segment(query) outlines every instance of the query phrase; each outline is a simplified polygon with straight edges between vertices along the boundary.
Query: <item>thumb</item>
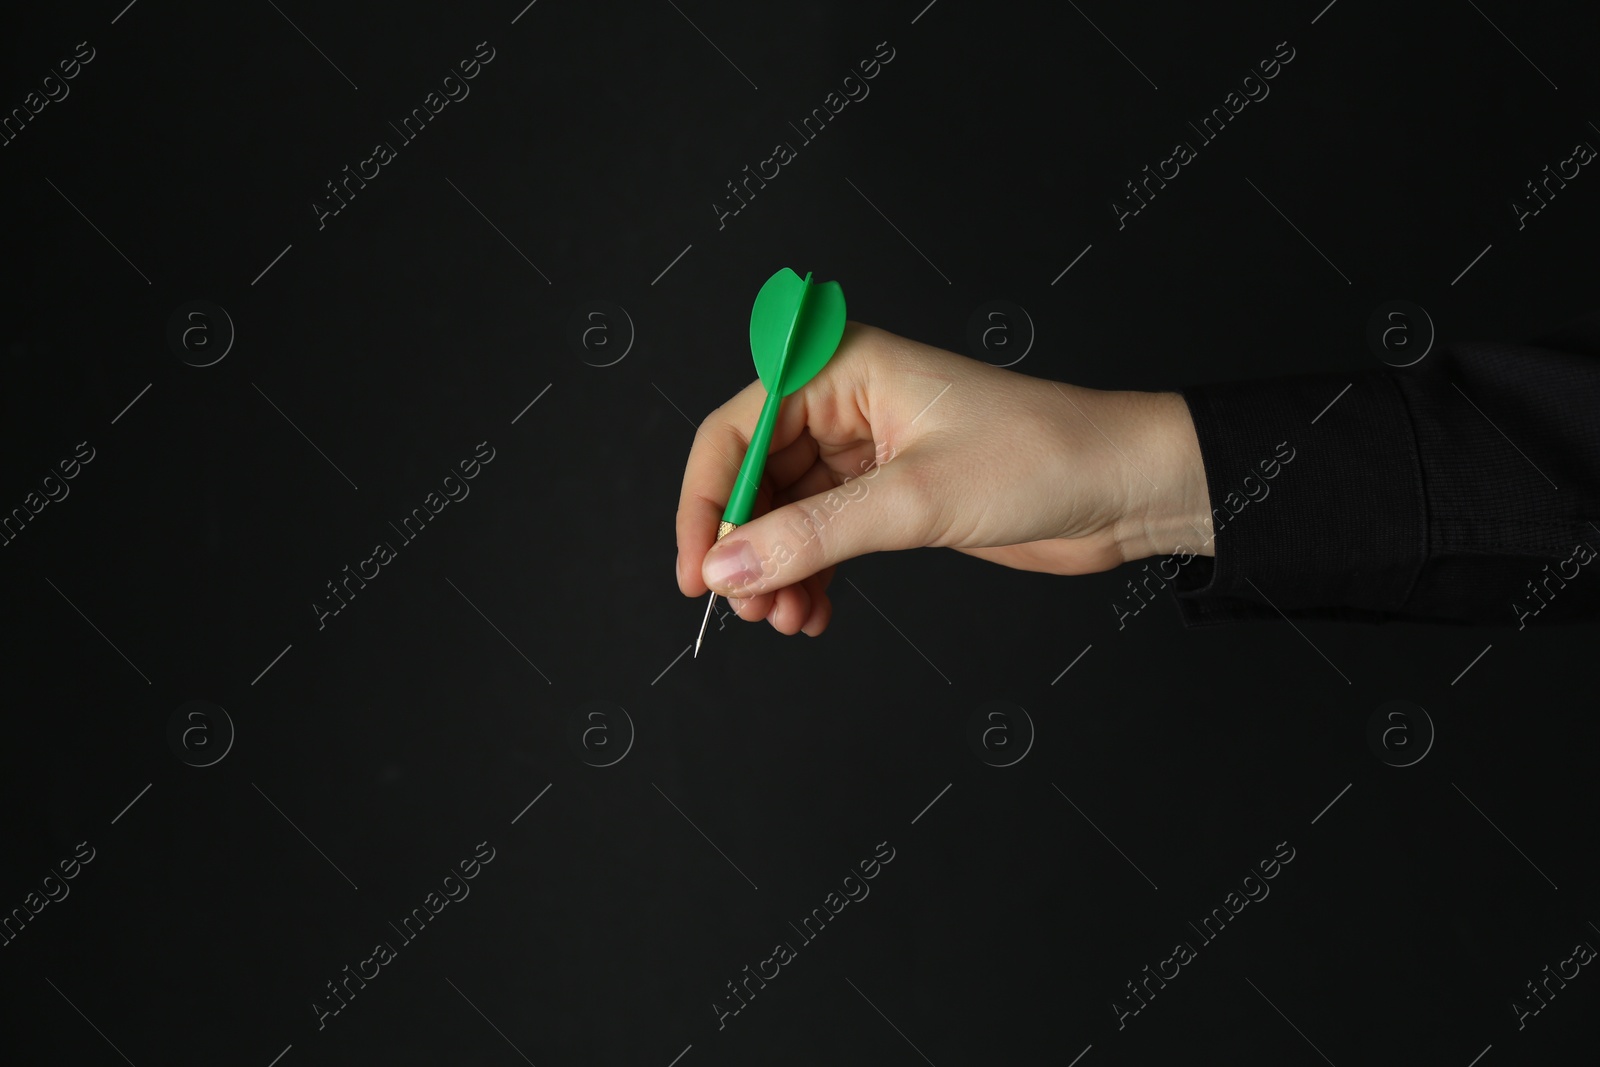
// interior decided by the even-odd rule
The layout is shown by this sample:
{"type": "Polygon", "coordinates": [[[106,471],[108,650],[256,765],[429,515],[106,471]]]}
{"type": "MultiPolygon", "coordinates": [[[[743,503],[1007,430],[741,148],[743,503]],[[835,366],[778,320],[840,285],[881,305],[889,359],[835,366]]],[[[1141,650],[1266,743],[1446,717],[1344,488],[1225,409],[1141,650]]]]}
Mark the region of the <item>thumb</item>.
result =
{"type": "Polygon", "coordinates": [[[747,597],[789,586],[842,561],[872,552],[918,547],[927,543],[930,509],[903,463],[882,465],[831,490],[777,508],[736,528],[709,549],[702,564],[702,578],[710,589],[724,596],[747,597]]]}

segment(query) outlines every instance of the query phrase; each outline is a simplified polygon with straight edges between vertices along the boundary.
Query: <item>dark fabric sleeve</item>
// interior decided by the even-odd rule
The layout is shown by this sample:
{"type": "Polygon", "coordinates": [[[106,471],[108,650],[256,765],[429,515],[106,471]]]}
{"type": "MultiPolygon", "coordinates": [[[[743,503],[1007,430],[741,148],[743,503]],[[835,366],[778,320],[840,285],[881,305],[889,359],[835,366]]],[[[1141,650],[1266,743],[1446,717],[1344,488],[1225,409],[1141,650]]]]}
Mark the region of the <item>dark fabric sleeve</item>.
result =
{"type": "Polygon", "coordinates": [[[1213,514],[1214,558],[1198,556],[1182,564],[1172,584],[1186,625],[1280,618],[1527,624],[1600,619],[1600,493],[1600,316],[1593,316],[1529,345],[1463,342],[1435,351],[1415,367],[1194,386],[1183,390],[1197,432],[1213,514]]]}

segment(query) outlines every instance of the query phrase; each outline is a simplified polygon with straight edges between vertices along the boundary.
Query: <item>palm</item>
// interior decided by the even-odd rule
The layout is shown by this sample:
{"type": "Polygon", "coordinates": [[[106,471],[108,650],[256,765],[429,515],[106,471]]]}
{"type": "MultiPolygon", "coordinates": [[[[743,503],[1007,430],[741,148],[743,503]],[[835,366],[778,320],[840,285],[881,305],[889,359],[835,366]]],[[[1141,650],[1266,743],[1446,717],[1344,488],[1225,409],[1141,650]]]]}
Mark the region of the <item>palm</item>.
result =
{"type": "Polygon", "coordinates": [[[1125,561],[1108,532],[1103,532],[1086,537],[1073,539],[1056,538],[1005,546],[956,549],[966,554],[1015,569],[1066,575],[1094,573],[1112,569],[1125,561]]]}

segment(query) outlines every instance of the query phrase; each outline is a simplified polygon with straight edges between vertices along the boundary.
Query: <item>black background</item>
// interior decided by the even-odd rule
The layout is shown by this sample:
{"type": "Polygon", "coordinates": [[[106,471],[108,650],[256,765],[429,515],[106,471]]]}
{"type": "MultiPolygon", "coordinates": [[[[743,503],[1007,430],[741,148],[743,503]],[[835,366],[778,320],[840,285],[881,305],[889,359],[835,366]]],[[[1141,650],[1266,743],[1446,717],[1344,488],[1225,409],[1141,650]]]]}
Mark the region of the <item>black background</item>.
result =
{"type": "Polygon", "coordinates": [[[952,552],[858,559],[840,570],[832,626],[817,640],[715,621],[699,659],[683,656],[704,607],[676,591],[673,516],[693,424],[750,380],[747,311],[758,285],[781,265],[843,282],[853,318],[963,352],[971,313],[994,298],[1026,307],[1038,336],[1016,371],[1113,389],[1375,366],[1363,335],[1374,308],[1399,297],[1425,306],[1443,339],[1526,339],[1594,308],[1591,167],[1519,231],[1510,204],[1525,182],[1599,136],[1593,11],[1581,4],[1136,5],[569,3],[204,5],[113,2],[34,10],[6,27],[1,105],[9,111],[84,39],[97,55],[0,155],[6,349],[0,507],[9,512],[85,439],[96,457],[0,554],[7,634],[1,907],[8,914],[83,840],[96,858],[0,952],[7,1062],[631,1064],[784,1063],[1222,1063],[1538,1063],[1592,1047],[1598,978],[1585,970],[1520,1031],[1510,1002],[1596,929],[1591,628],[1260,623],[1187,631],[1169,602],[1115,625],[1126,572],[1066,579],[1004,570],[952,552]],[[1109,202],[1284,40],[1296,56],[1218,139],[1120,232],[1109,202]],[[394,563],[319,630],[311,604],[486,439],[496,458],[394,563]],[[310,1004],[484,840],[495,860],[322,1030],[310,1004]],[[711,1005],[882,841],[895,860],[723,1030],[711,1005]],[[1282,841],[1295,860],[1123,1030],[1111,1005],[1282,841]],[[484,40],[496,58],[322,230],[310,204],[484,40]],[[885,40],[895,57],[811,145],[720,231],[712,203],[885,40]],[[1438,736],[1420,763],[1387,767],[1367,744],[1368,717],[1393,698],[1426,707],[1438,736]],[[223,306],[238,334],[226,359],[197,369],[166,342],[170,316],[195,298],[223,306]],[[968,721],[994,699],[1025,707],[1038,736],[1019,763],[988,767],[968,743],[968,721]],[[195,698],[224,707],[237,735],[220,762],[193,768],[168,741],[168,719],[195,698]],[[635,342],[620,362],[571,345],[573,314],[591,299],[625,307],[635,342]],[[625,708],[637,736],[612,767],[569,741],[569,726],[597,701],[625,708]]]}

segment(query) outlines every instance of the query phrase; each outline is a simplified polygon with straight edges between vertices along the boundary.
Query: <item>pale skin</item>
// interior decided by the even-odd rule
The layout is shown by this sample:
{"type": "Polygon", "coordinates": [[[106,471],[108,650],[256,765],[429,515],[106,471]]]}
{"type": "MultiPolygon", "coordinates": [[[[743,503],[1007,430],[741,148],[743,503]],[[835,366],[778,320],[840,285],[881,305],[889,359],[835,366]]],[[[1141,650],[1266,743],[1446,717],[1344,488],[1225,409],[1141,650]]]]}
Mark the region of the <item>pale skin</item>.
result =
{"type": "Polygon", "coordinates": [[[1177,393],[1098,390],[1055,382],[1000,368],[851,321],[833,358],[813,380],[783,401],[752,518],[717,542],[716,532],[766,393],[756,380],[704,419],[696,434],[685,472],[676,519],[678,586],[687,597],[718,591],[745,621],[767,620],[779,633],[820,635],[832,617],[828,587],[840,562],[872,552],[925,547],[951,548],[1011,568],[1066,575],[1100,572],[1137,559],[1179,552],[1213,555],[1209,502],[1199,447],[1186,403],[1177,393]],[[742,581],[736,571],[740,544],[753,550],[742,581]]]}

